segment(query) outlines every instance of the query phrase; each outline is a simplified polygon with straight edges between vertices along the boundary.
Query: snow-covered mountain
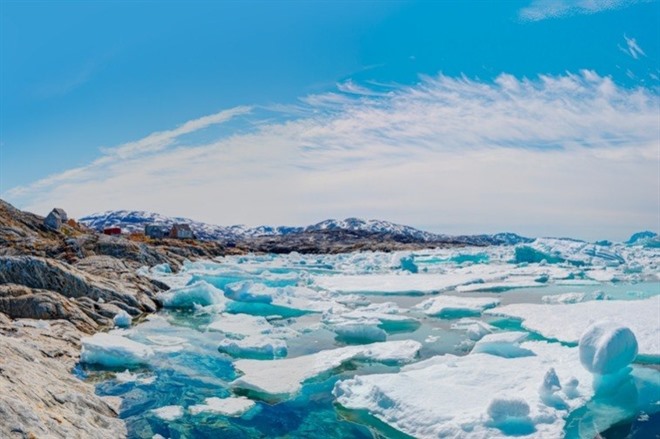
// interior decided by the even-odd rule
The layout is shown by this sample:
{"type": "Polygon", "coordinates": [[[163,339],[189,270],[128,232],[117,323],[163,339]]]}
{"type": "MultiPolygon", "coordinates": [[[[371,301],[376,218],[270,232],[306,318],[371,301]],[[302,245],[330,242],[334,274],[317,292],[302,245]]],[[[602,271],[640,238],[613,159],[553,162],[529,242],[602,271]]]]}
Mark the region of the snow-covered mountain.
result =
{"type": "Polygon", "coordinates": [[[208,224],[181,217],[170,217],[151,212],[119,210],[93,214],[81,218],[79,222],[98,231],[102,231],[106,227],[120,227],[125,232],[134,232],[143,231],[146,224],[158,224],[166,226],[171,226],[176,223],[182,223],[189,224],[197,238],[205,240],[235,240],[249,237],[272,236],[281,236],[293,234],[332,231],[360,232],[387,235],[416,242],[445,242],[462,243],[476,245],[513,245],[533,240],[513,233],[502,233],[494,235],[477,235],[453,236],[431,233],[408,226],[381,220],[364,220],[356,218],[349,218],[341,220],[329,219],[306,227],[272,226],[261,226],[250,228],[241,225],[223,226],[208,224]]]}

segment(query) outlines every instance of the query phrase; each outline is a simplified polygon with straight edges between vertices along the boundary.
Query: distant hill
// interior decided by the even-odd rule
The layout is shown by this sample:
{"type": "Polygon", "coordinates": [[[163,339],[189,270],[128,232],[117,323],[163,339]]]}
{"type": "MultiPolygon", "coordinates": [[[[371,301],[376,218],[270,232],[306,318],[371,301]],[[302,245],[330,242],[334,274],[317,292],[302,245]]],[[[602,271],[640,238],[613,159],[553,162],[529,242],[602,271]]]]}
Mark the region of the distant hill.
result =
{"type": "Polygon", "coordinates": [[[364,235],[385,236],[398,242],[425,243],[447,243],[471,245],[514,245],[522,243],[528,243],[534,240],[512,233],[501,233],[493,235],[470,235],[454,236],[427,232],[408,226],[381,220],[365,220],[357,218],[349,218],[341,220],[329,219],[306,227],[272,226],[266,225],[250,228],[241,225],[223,226],[204,223],[181,217],[170,217],[151,212],[139,211],[116,210],[93,214],[79,219],[81,223],[100,232],[107,227],[119,227],[126,232],[143,231],[146,224],[158,224],[170,226],[176,223],[189,224],[198,239],[206,240],[241,241],[246,239],[266,237],[284,237],[292,235],[311,234],[316,235],[320,234],[349,233],[364,235]]]}

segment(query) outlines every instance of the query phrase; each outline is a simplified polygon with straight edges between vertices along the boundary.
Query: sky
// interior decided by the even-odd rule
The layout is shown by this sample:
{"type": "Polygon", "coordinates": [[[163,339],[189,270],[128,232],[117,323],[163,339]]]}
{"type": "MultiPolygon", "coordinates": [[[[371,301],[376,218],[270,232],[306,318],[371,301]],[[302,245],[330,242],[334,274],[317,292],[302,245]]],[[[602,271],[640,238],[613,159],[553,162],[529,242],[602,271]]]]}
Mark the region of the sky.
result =
{"type": "Polygon", "coordinates": [[[54,206],[63,207],[73,217],[114,209],[146,210],[224,225],[304,225],[330,218],[360,217],[384,219],[440,233],[462,234],[513,231],[524,235],[623,240],[636,230],[660,230],[660,1],[579,0],[461,1],[334,1],[156,2],[0,1],[0,197],[20,208],[44,215],[54,206]]]}

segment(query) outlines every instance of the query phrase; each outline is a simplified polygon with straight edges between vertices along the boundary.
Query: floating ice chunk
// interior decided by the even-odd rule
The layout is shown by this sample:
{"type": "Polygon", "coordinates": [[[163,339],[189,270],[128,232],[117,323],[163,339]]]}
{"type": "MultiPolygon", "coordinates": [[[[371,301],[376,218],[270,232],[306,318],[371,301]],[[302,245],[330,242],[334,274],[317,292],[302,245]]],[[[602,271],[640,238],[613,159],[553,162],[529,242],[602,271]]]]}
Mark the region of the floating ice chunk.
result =
{"type": "Polygon", "coordinates": [[[615,373],[624,368],[634,360],[638,352],[638,345],[634,334],[629,328],[613,322],[603,321],[592,325],[585,330],[579,341],[580,359],[583,366],[592,373],[602,375],[615,373]]]}
{"type": "Polygon", "coordinates": [[[520,347],[520,343],[527,338],[528,334],[525,332],[514,331],[510,332],[495,333],[486,335],[476,342],[472,352],[477,353],[485,353],[506,358],[510,358],[533,355],[531,351],[520,347]]]}
{"type": "Polygon", "coordinates": [[[223,398],[211,397],[205,399],[205,404],[194,405],[189,407],[188,409],[191,414],[196,415],[202,413],[209,413],[218,414],[231,417],[239,417],[246,413],[256,406],[255,402],[245,397],[233,397],[223,398]]]}
{"type": "Polygon", "coordinates": [[[364,319],[346,320],[332,325],[331,328],[338,336],[346,340],[366,342],[371,342],[386,341],[387,335],[385,331],[379,327],[381,322],[376,319],[364,319]]]}
{"type": "Polygon", "coordinates": [[[495,329],[494,327],[484,322],[477,320],[464,318],[451,325],[451,329],[465,330],[469,339],[475,341],[479,340],[486,335],[492,333],[495,329]]]}
{"type": "Polygon", "coordinates": [[[126,328],[130,327],[132,323],[132,318],[126,311],[122,310],[114,316],[113,321],[115,326],[118,327],[122,328],[126,328]]]}
{"type": "Polygon", "coordinates": [[[485,311],[485,314],[505,316],[522,319],[522,326],[526,329],[539,333],[547,338],[570,343],[577,343],[583,333],[592,323],[604,320],[609,320],[629,328],[637,339],[640,355],[656,358],[660,357],[660,325],[658,325],[658,309],[660,309],[660,296],[655,296],[649,299],[628,301],[610,300],[597,300],[574,304],[558,305],[536,304],[513,304],[485,311]]]}
{"type": "Polygon", "coordinates": [[[82,338],[82,344],[81,361],[90,364],[97,364],[108,367],[114,367],[138,365],[147,363],[149,359],[153,354],[153,350],[149,346],[142,344],[121,336],[104,333],[98,333],[91,337],[82,338]]]}
{"type": "Polygon", "coordinates": [[[457,317],[469,315],[478,315],[486,309],[492,308],[496,306],[500,303],[500,299],[485,297],[462,297],[441,295],[436,297],[430,298],[413,307],[420,310],[429,316],[448,317],[457,317]]]}
{"type": "Polygon", "coordinates": [[[159,299],[163,302],[163,307],[174,308],[180,308],[193,309],[195,305],[202,306],[218,305],[223,306],[226,304],[227,300],[224,295],[223,292],[205,281],[198,281],[191,285],[166,291],[158,294],[159,299]]]}
{"type": "Polygon", "coordinates": [[[274,327],[264,317],[258,316],[254,316],[247,314],[233,314],[223,313],[217,317],[215,321],[208,325],[207,329],[211,331],[216,331],[225,333],[229,337],[236,338],[240,338],[262,334],[270,333],[274,327]]]}
{"type": "Polygon", "coordinates": [[[156,376],[145,376],[142,374],[137,374],[131,373],[127,368],[124,372],[120,372],[115,374],[116,381],[122,383],[135,382],[139,384],[152,384],[156,380],[156,376]]]}
{"type": "Polygon", "coordinates": [[[542,297],[542,302],[548,304],[569,304],[583,302],[587,298],[586,294],[582,293],[564,293],[566,294],[552,295],[547,295],[542,297]]]}
{"type": "Polygon", "coordinates": [[[456,291],[463,292],[503,292],[512,289],[541,287],[545,286],[545,284],[536,280],[538,278],[530,277],[526,279],[518,279],[514,278],[496,282],[490,282],[474,283],[466,285],[460,285],[456,287],[456,291]]]}
{"type": "Polygon", "coordinates": [[[176,405],[169,405],[171,406],[166,406],[159,408],[150,410],[159,418],[168,421],[173,421],[182,417],[184,413],[183,407],[176,405]]]}
{"type": "Polygon", "coordinates": [[[230,284],[225,287],[225,296],[234,300],[246,302],[251,302],[270,303],[272,300],[273,288],[270,288],[262,284],[251,281],[244,281],[230,284]]]}
{"type": "Polygon", "coordinates": [[[245,389],[280,397],[294,394],[299,391],[304,381],[329,371],[350,360],[370,360],[382,362],[407,362],[413,360],[421,346],[419,342],[408,340],[377,343],[357,346],[349,346],[336,349],[322,351],[312,354],[294,358],[268,361],[250,360],[237,360],[233,366],[244,375],[233,382],[233,387],[245,389]]]}
{"type": "Polygon", "coordinates": [[[218,347],[219,352],[223,352],[235,357],[266,358],[285,357],[287,354],[287,346],[286,342],[282,340],[264,336],[250,336],[240,339],[225,339],[221,341],[218,347]]]}
{"type": "Polygon", "coordinates": [[[543,382],[549,363],[554,367],[558,376],[570,376],[574,373],[583,382],[591,375],[579,365],[578,348],[567,348],[556,343],[526,342],[520,346],[531,351],[536,355],[508,359],[477,353],[461,357],[450,355],[438,356],[404,367],[400,373],[358,376],[337,383],[333,392],[339,404],[349,409],[367,411],[381,421],[398,430],[416,438],[501,438],[510,434],[533,433],[535,437],[562,437],[566,414],[584,405],[594,395],[591,386],[585,386],[583,394],[567,401],[564,410],[544,404],[539,393],[539,385],[543,382]]]}

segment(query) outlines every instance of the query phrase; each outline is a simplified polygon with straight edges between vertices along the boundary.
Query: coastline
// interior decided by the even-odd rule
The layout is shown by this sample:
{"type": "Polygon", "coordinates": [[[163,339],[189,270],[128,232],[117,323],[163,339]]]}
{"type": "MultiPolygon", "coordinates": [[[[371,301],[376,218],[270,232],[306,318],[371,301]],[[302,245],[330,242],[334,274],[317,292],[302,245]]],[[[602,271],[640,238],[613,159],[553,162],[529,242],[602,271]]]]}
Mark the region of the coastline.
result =
{"type": "MultiPolygon", "coordinates": [[[[126,425],[118,417],[121,399],[96,396],[93,384],[80,381],[72,372],[79,359],[82,337],[113,328],[113,317],[123,310],[134,317],[155,312],[162,306],[155,295],[168,286],[137,273],[140,267],[167,263],[175,272],[187,260],[211,259],[228,254],[263,253],[339,253],[362,250],[389,251],[428,248],[430,243],[396,241],[387,237],[342,232],[305,234],[294,238],[254,238],[245,242],[228,245],[213,241],[181,240],[136,240],[126,236],[108,236],[75,223],[62,225],[57,231],[45,227],[43,217],[17,209],[0,199],[0,349],[4,354],[0,361],[0,436],[10,438],[117,438],[126,436],[126,425]]],[[[437,243],[437,246],[460,246],[460,243],[437,243]]]]}

